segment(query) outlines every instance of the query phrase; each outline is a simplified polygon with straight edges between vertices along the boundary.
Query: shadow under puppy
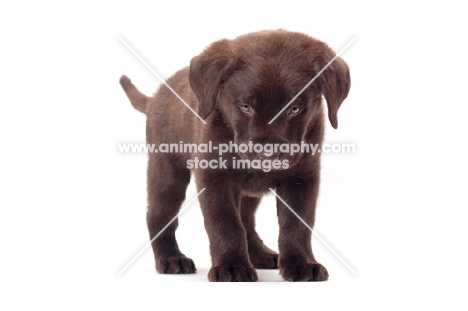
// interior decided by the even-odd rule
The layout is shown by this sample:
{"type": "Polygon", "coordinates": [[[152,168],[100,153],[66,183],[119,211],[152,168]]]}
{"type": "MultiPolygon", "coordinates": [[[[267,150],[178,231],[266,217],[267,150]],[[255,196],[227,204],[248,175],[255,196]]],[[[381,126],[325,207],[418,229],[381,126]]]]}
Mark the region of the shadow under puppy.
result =
{"type": "MultiPolygon", "coordinates": [[[[122,76],[120,82],[133,106],[147,116],[147,143],[156,145],[182,142],[200,144],[212,142],[213,146],[231,141],[237,144],[291,144],[296,143],[321,144],[324,136],[323,94],[328,106],[328,116],[332,126],[337,129],[337,111],[350,90],[350,76],[347,64],[339,57],[283,112],[272,123],[268,124],[336,54],[326,44],[303,34],[279,30],[253,33],[230,40],[225,39],[215,42],[191,60],[190,66],[178,72],[166,81],[208,124],[204,124],[163,84],[152,99],[140,93],[126,76],[122,76]]],[[[279,226],[279,255],[264,245],[255,229],[254,214],[263,196],[271,188],[306,222],[313,228],[320,177],[320,152],[314,155],[302,153],[291,154],[286,152],[264,153],[229,151],[220,157],[217,152],[200,154],[197,150],[191,153],[150,153],[148,163],[148,204],[147,221],[150,239],[157,235],[178,212],[184,200],[191,173],[187,165],[189,160],[226,160],[226,168],[210,169],[193,168],[198,190],[206,188],[199,198],[206,230],[209,237],[212,265],[208,275],[209,281],[254,281],[258,279],[256,269],[279,269],[281,276],[288,281],[322,281],[328,279],[328,271],[314,259],[311,244],[311,232],[278,198],[277,211],[279,226]],[[266,171],[261,169],[233,169],[233,158],[247,160],[285,160],[288,165],[266,171]]],[[[178,224],[176,219],[152,244],[157,272],[171,274],[192,273],[196,271],[195,264],[180,251],[174,234],[178,224]]]]}

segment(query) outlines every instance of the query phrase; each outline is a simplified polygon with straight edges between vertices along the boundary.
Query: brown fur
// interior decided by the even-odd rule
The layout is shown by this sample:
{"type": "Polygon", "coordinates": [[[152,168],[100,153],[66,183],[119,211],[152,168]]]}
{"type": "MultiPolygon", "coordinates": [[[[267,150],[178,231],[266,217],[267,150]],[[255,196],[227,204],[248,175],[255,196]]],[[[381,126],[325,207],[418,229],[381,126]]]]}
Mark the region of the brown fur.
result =
{"type": "MultiPolygon", "coordinates": [[[[225,143],[232,141],[239,143],[309,143],[322,143],[324,134],[324,120],[321,99],[322,93],[327,100],[330,123],[337,128],[337,111],[348,93],[350,86],[349,68],[339,57],[271,125],[266,124],[336,55],[325,43],[299,33],[278,30],[253,33],[230,40],[217,41],[191,60],[190,66],[176,73],[167,82],[208,124],[203,124],[163,85],[152,99],[139,92],[127,77],[123,76],[120,81],[133,106],[147,115],[147,142],[152,144],[171,143],[225,143]],[[296,114],[290,112],[291,107],[298,107],[303,111],[296,114]],[[243,111],[242,107],[249,109],[249,104],[253,111],[243,111]]],[[[311,232],[278,199],[277,210],[279,222],[279,255],[264,245],[255,229],[254,215],[262,196],[272,188],[313,228],[315,212],[319,187],[320,155],[300,154],[292,155],[281,154],[272,156],[289,160],[289,168],[266,172],[256,169],[197,169],[193,171],[198,189],[206,188],[199,198],[210,243],[212,266],[208,275],[209,281],[257,281],[256,269],[278,269],[283,278],[292,281],[322,281],[328,278],[328,271],[315,260],[311,246],[311,232]]],[[[150,237],[154,237],[178,212],[185,198],[185,192],[190,179],[190,171],[187,167],[187,160],[197,157],[201,159],[219,159],[218,153],[182,154],[150,153],[148,167],[148,204],[147,221],[150,237]]],[[[175,235],[177,219],[152,243],[158,273],[192,273],[196,271],[194,263],[179,250],[175,235]]],[[[222,158],[267,159],[265,154],[231,154],[224,154],[222,158]]]]}

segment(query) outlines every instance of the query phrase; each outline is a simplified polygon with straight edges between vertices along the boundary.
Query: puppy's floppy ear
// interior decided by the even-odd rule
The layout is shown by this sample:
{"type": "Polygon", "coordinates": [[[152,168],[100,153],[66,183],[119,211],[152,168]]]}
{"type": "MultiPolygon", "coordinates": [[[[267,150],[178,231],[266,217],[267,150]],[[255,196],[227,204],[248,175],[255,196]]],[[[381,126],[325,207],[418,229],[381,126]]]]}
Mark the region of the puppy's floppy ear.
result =
{"type": "Polygon", "coordinates": [[[212,43],[204,52],[193,58],[190,63],[189,78],[189,82],[192,89],[199,101],[199,114],[203,119],[209,116],[213,110],[215,106],[219,87],[227,78],[232,71],[234,66],[234,56],[230,48],[230,41],[225,39],[212,43]]]}
{"type": "Polygon", "coordinates": [[[328,114],[331,125],[336,129],[338,125],[337,113],[340,106],[344,100],[348,95],[350,88],[350,84],[351,84],[349,68],[345,61],[338,56],[333,63],[320,75],[321,85],[321,90],[327,102],[328,108],[328,114]]]}

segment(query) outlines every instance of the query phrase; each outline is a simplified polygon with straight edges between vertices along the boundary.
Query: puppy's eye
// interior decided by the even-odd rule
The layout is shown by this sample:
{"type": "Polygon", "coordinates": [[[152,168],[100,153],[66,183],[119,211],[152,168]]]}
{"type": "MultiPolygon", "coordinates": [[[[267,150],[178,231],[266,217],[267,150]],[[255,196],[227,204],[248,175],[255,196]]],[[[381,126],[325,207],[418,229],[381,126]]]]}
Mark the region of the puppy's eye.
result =
{"type": "Polygon", "coordinates": [[[253,108],[250,105],[246,104],[241,104],[240,107],[242,111],[247,113],[252,112],[253,108]]]}
{"type": "Polygon", "coordinates": [[[301,113],[303,110],[303,108],[297,107],[291,107],[288,112],[288,114],[293,114],[295,115],[301,113]]]}

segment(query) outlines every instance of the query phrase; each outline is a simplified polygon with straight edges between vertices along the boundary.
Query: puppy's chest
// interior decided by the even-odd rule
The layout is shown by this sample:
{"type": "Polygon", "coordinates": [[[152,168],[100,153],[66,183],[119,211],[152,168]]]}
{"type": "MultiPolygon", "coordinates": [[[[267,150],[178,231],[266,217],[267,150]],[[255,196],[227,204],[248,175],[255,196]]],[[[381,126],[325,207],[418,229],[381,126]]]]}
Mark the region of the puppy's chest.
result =
{"type": "Polygon", "coordinates": [[[249,196],[257,197],[261,197],[269,191],[269,188],[276,188],[276,180],[267,174],[263,174],[251,173],[246,176],[242,185],[242,191],[244,195],[249,196]]]}

